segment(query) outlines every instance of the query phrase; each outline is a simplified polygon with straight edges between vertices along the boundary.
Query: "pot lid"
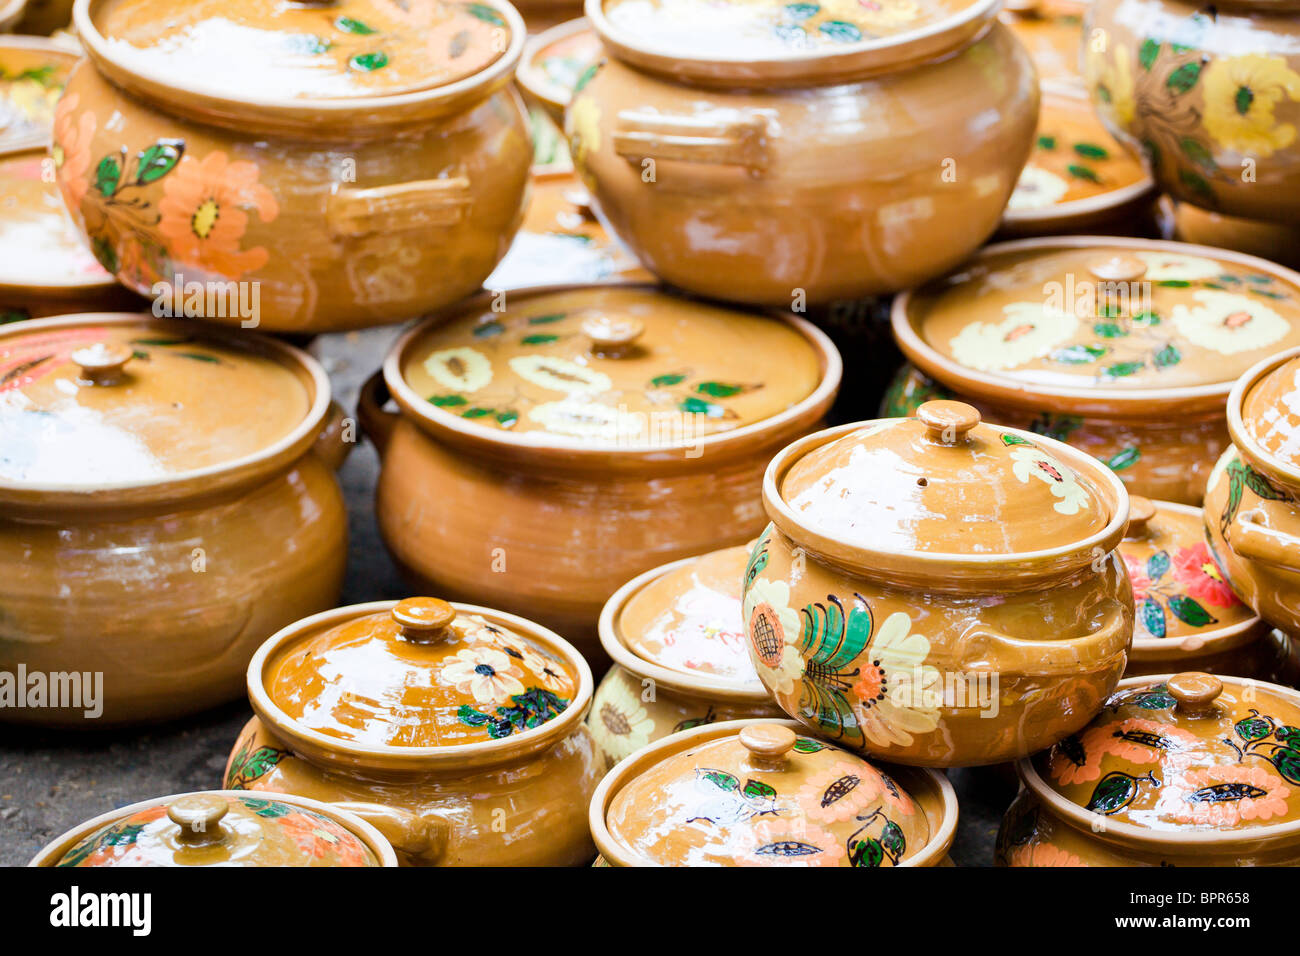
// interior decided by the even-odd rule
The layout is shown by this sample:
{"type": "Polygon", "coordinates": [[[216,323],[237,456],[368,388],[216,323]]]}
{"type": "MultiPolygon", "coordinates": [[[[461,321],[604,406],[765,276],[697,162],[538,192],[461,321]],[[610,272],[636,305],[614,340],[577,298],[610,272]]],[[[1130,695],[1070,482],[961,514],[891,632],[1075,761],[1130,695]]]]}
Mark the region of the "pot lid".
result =
{"type": "Polygon", "coordinates": [[[899,298],[894,305],[893,326],[902,350],[924,371],[952,387],[992,399],[1049,402],[1064,395],[1145,403],[1159,390],[1219,399],[1243,371],[1265,356],[1300,342],[1300,276],[1261,260],[1216,249],[1166,242],[1067,237],[1006,243],[988,248],[960,271],[899,298]]]}
{"type": "Polygon", "coordinates": [[[977,409],[960,402],[939,400],[922,403],[915,418],[872,421],[814,448],[792,462],[777,482],[777,493],[802,528],[853,547],[892,552],[926,552],[957,555],[1001,555],[1039,551],[1081,541],[1104,530],[1115,516],[1099,486],[1101,465],[1060,443],[982,423],[977,409]]]}
{"type": "Polygon", "coordinates": [[[1080,51],[1083,41],[1083,15],[1089,4],[1065,0],[1030,0],[1024,3],[1009,4],[1001,17],[1029,52],[1042,83],[1070,83],[1082,86],[1082,77],[1079,66],[1080,51]]]}
{"type": "Polygon", "coordinates": [[[154,76],[201,76],[206,89],[226,98],[262,98],[269,91],[291,98],[332,99],[393,95],[444,86],[474,75],[499,59],[509,46],[510,28],[501,13],[489,3],[442,0],[337,0],[333,2],[267,3],[256,0],[194,0],[178,5],[168,0],[105,0],[94,13],[94,23],[104,38],[106,53],[154,76]]]}
{"type": "Polygon", "coordinates": [[[537,643],[487,619],[434,598],[408,598],[387,610],[361,616],[285,645],[272,656],[263,672],[263,684],[270,699],[299,727],[348,742],[370,746],[406,748],[443,747],[498,739],[542,725],[564,711],[573,699],[580,679],[565,663],[537,643]]]}
{"type": "Polygon", "coordinates": [[[916,802],[891,778],[857,756],[777,724],[751,723],[734,733],[704,742],[650,765],[619,790],[610,803],[605,820],[612,837],[644,861],[664,866],[896,866],[921,849],[930,838],[930,826],[916,802]]]}
{"type": "Polygon", "coordinates": [[[236,462],[285,443],[327,398],[312,394],[309,372],[290,363],[287,349],[238,342],[232,337],[199,330],[194,323],[160,321],[137,315],[90,316],[16,323],[0,328],[0,483],[86,488],[151,483],[236,462]]]}
{"type": "Polygon", "coordinates": [[[458,419],[476,431],[520,434],[544,444],[549,437],[579,440],[582,445],[623,447],[679,445],[769,419],[807,399],[823,383],[822,354],[794,323],[694,301],[650,287],[581,287],[513,299],[505,311],[494,311],[488,301],[445,322],[422,329],[402,351],[400,374],[405,384],[434,410],[435,418],[458,419]]]}
{"type": "MultiPolygon", "coordinates": [[[[1187,642],[1193,638],[1208,639],[1226,630],[1237,630],[1258,620],[1253,611],[1236,597],[1207,546],[1200,509],[1166,502],[1154,502],[1139,496],[1130,496],[1130,518],[1128,531],[1117,548],[1124,559],[1133,590],[1136,610],[1135,640],[1187,642]]],[[[1198,642],[1183,643],[1188,650],[1198,649],[1198,642]]]]}
{"type": "Polygon", "coordinates": [[[378,866],[382,863],[364,840],[337,819],[313,808],[278,799],[215,793],[192,793],[169,798],[152,805],[141,806],[84,836],[53,865],[65,867],[150,866],[378,866]]]}
{"type": "Polygon", "coordinates": [[[574,91],[593,75],[604,51],[598,36],[584,17],[555,25],[532,38],[527,44],[518,74],[519,83],[531,94],[554,109],[562,111],[567,105],[574,91]]]}
{"type": "Polygon", "coordinates": [[[0,40],[0,152],[41,147],[49,143],[55,104],[60,95],[69,72],[78,59],[75,54],[57,48],[44,39],[6,37],[0,40]]]}
{"type": "Polygon", "coordinates": [[[1047,787],[1081,809],[1145,830],[1241,830],[1300,819],[1300,711],[1294,693],[1272,684],[1191,672],[1128,683],[1109,699],[1101,713],[1088,727],[1032,759],[1033,769],[1047,787]]]}
{"type": "Polygon", "coordinates": [[[1241,427],[1257,452],[1262,452],[1267,459],[1281,464],[1285,469],[1294,470],[1300,467],[1300,353],[1273,367],[1247,386],[1240,404],[1241,427]]]}

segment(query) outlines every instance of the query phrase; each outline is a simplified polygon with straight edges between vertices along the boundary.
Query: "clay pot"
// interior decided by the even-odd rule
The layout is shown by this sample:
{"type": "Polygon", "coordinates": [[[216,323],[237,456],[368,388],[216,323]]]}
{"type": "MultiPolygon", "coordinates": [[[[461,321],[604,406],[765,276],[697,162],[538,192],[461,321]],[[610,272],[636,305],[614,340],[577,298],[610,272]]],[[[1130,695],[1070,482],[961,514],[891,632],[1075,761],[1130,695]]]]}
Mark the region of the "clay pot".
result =
{"type": "Polygon", "coordinates": [[[669,561],[753,539],[763,524],[757,500],[765,463],[783,444],[815,428],[833,399],[841,376],[840,358],[824,335],[800,319],[772,319],[699,303],[651,286],[597,286],[528,291],[505,299],[484,296],[413,328],[394,345],[378,375],[363,390],[358,417],[383,454],[376,504],[381,534],[396,561],[422,591],[485,601],[547,624],[589,653],[599,653],[595,627],[604,602],[631,577],[669,561]],[[382,410],[389,393],[400,411],[382,410]]]}
{"type": "Polygon", "coordinates": [[[72,14],[73,0],[26,0],[21,19],[16,28],[20,33],[47,36],[70,26],[72,14]]]}
{"type": "Polygon", "coordinates": [[[741,604],[742,578],[750,548],[738,546],[671,563],[639,575],[615,592],[603,609],[599,624],[601,645],[614,663],[598,686],[588,723],[599,750],[609,768],[632,752],[667,735],[714,722],[753,717],[784,716],[760,682],[749,658],[741,604]]]}
{"type": "Polygon", "coordinates": [[[1160,188],[1180,200],[1231,216],[1293,224],[1300,213],[1300,144],[1295,135],[1295,123],[1300,120],[1300,51],[1297,47],[1296,3],[1276,0],[1243,0],[1209,10],[1173,0],[1095,0],[1084,22],[1087,39],[1082,48],[1085,78],[1097,111],[1112,132],[1145,154],[1160,188]]]}
{"type": "Polygon", "coordinates": [[[1300,267],[1300,229],[1288,224],[1228,216],[1205,210],[1190,204],[1181,202],[1173,204],[1172,220],[1175,238],[1183,241],[1224,248],[1274,261],[1293,269],[1300,267]]]}
{"type": "Polygon", "coordinates": [[[1040,80],[1045,85],[1070,85],[1082,90],[1084,86],[1079,64],[1081,43],[1083,38],[1083,17],[1089,5],[1088,0],[1008,0],[999,16],[1029,52],[1040,80]]]}
{"type": "Polygon", "coordinates": [[[1300,732],[1300,693],[1269,683],[1190,672],[1126,679],[1090,727],[1016,766],[1024,788],[1005,816],[997,841],[997,863],[1011,866],[1295,866],[1300,860],[1300,732]]]}
{"type": "Polygon", "coordinates": [[[277,795],[273,801],[234,791],[206,791],[151,799],[111,811],[71,829],[43,848],[28,865],[33,867],[202,866],[278,867],[287,866],[398,866],[392,847],[376,829],[354,814],[320,802],[290,795],[277,795]]]}
{"type": "Polygon", "coordinates": [[[953,788],[943,775],[930,770],[874,765],[833,745],[798,734],[797,722],[761,718],[723,722],[670,736],[635,752],[606,775],[591,800],[590,827],[601,856],[598,866],[842,866],[871,867],[951,865],[946,856],[956,831],[958,808],[953,788]]]}
{"type": "Polygon", "coordinates": [[[514,4],[524,19],[529,35],[533,36],[582,15],[582,0],[522,0],[514,4]]]}
{"type": "Polygon", "coordinates": [[[7,32],[14,29],[23,16],[29,0],[5,0],[0,5],[0,32],[7,32]]]}
{"type": "Polygon", "coordinates": [[[95,314],[20,322],[0,327],[0,621],[0,720],[84,727],[174,717],[237,698],[252,650],[279,627],[337,602],[346,561],[345,507],[334,471],[351,447],[325,373],[311,357],[279,342],[133,314],[95,314]],[[55,673],[89,681],[102,674],[101,715],[84,700],[53,707],[55,673]],[[49,684],[44,701],[15,702],[37,673],[49,684]]]}
{"type": "Polygon", "coordinates": [[[606,48],[602,64],[575,94],[565,117],[575,167],[596,197],[598,211],[652,273],[685,290],[726,300],[787,308],[896,291],[936,276],[961,262],[994,232],[1033,141],[1039,94],[1028,55],[996,18],[994,0],[974,0],[943,18],[912,5],[913,19],[901,25],[862,7],[860,21],[839,20],[816,4],[776,6],[684,0],[652,5],[634,0],[586,0],[586,16],[606,48]]]}
{"type": "Polygon", "coordinates": [[[583,16],[556,25],[530,38],[525,46],[517,77],[517,81],[527,101],[537,104],[558,124],[563,125],[565,111],[575,88],[589,71],[594,70],[605,52],[600,41],[583,16]]]}
{"type": "Polygon", "coordinates": [[[1127,522],[1128,498],[1119,479],[1097,461],[1061,443],[1021,431],[983,424],[973,406],[935,400],[921,405],[916,419],[890,419],[839,426],[794,442],[774,458],[764,478],[763,503],[772,521],[753,550],[745,576],[744,610],[751,651],[760,678],[784,710],[822,736],[890,761],[925,766],[977,765],[1013,759],[1050,745],[1086,724],[1121,677],[1133,630],[1133,599],[1123,562],[1115,552],[1127,522]]]}
{"type": "Polygon", "coordinates": [[[573,647],[550,631],[522,618],[477,606],[416,598],[344,607],[308,618],[275,634],[255,653],[247,672],[248,692],[256,717],[242,730],[226,768],[225,786],[237,790],[299,794],[338,805],[368,820],[391,841],[403,865],[488,866],[554,866],[589,864],[595,852],[586,826],[585,807],[603,770],[584,722],[594,686],[589,668],[573,647]]]}
{"type": "Polygon", "coordinates": [[[263,330],[305,333],[389,323],[457,301],[476,289],[500,259],[520,222],[531,148],[521,103],[508,85],[525,42],[522,22],[510,4],[496,0],[474,5],[423,5],[411,13],[367,0],[272,9],[251,0],[226,5],[215,20],[189,8],[189,18],[161,0],[77,0],[74,17],[90,61],[75,69],[57,111],[54,151],[62,195],[100,261],[128,287],[147,295],[156,287],[203,281],[224,294],[203,308],[202,317],[230,323],[254,319],[263,330]],[[220,283],[239,283],[258,292],[257,315],[243,315],[220,283]],[[221,24],[231,17],[241,20],[246,37],[236,51],[221,24]],[[443,36],[458,56],[444,56],[443,36]]]}
{"type": "Polygon", "coordinates": [[[1198,506],[1212,465],[1228,444],[1225,414],[1226,398],[1236,377],[1260,357],[1300,342],[1300,275],[1265,261],[1219,249],[1136,239],[1076,236],[1035,239],[989,246],[965,268],[944,280],[897,297],[892,318],[895,339],[913,367],[902,370],[883,403],[888,414],[907,414],[928,397],[952,397],[978,405],[987,420],[1023,427],[1065,441],[1109,464],[1134,494],[1198,506]]]}

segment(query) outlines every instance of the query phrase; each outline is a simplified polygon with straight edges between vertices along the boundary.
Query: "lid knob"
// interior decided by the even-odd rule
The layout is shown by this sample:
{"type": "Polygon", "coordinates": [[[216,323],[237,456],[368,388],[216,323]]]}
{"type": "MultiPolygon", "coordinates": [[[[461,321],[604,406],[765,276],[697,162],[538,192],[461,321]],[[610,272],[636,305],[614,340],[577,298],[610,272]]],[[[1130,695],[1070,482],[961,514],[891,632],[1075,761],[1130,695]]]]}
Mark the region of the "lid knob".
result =
{"type": "Polygon", "coordinates": [[[123,344],[98,342],[72,351],[70,358],[80,367],[83,379],[97,385],[105,385],[114,384],[122,378],[125,365],[133,356],[133,350],[123,344]]]}
{"type": "Polygon", "coordinates": [[[739,734],[740,743],[751,753],[755,765],[764,769],[777,770],[784,768],[787,755],[796,742],[796,734],[790,728],[773,724],[758,724],[745,727],[739,734]]]}
{"type": "Polygon", "coordinates": [[[628,316],[612,316],[604,314],[595,314],[583,320],[581,328],[591,341],[594,353],[601,356],[618,356],[628,351],[645,330],[644,322],[634,317],[628,316]]]}
{"type": "Polygon", "coordinates": [[[1150,520],[1156,515],[1156,509],[1154,503],[1146,497],[1135,495],[1130,495],[1129,522],[1125,533],[1125,537],[1136,537],[1144,533],[1150,520]]]}
{"type": "Polygon", "coordinates": [[[917,417],[927,428],[927,436],[933,441],[948,445],[954,445],[964,441],[967,433],[982,421],[979,411],[969,404],[947,400],[935,400],[922,403],[917,410],[917,417]]]}
{"type": "Polygon", "coordinates": [[[167,805],[167,814],[170,820],[180,827],[180,837],[183,842],[194,844],[215,843],[225,838],[225,831],[218,825],[230,808],[224,798],[210,794],[196,794],[181,797],[167,805]]]}
{"type": "Polygon", "coordinates": [[[438,639],[456,618],[456,609],[449,603],[440,599],[424,597],[416,597],[400,601],[392,608],[391,615],[393,619],[399,626],[401,635],[404,639],[416,643],[429,643],[438,639]]]}
{"type": "Polygon", "coordinates": [[[1199,714],[1211,709],[1213,703],[1223,691],[1223,683],[1218,677],[1202,672],[1183,672],[1175,675],[1168,680],[1167,685],[1169,692],[1177,702],[1177,710],[1189,714],[1199,714]]]}
{"type": "Polygon", "coordinates": [[[1107,282],[1128,282],[1140,279],[1147,272],[1147,265],[1142,259],[1126,254],[1116,254],[1097,259],[1088,264],[1088,269],[1094,278],[1107,282]]]}

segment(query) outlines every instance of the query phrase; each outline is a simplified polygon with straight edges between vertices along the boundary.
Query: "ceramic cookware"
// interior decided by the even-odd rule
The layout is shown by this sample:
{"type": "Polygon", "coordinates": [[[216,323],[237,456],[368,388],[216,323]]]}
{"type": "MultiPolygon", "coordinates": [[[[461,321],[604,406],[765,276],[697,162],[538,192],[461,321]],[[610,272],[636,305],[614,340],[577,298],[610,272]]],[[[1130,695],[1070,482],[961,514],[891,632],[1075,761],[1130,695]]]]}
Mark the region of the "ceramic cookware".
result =
{"type": "Polygon", "coordinates": [[[1171,219],[1174,238],[1182,241],[1224,248],[1271,260],[1294,269],[1300,267],[1300,229],[1294,225],[1263,220],[1254,220],[1220,214],[1183,202],[1172,203],[1171,219]]]}
{"type": "Polygon", "coordinates": [[[1080,90],[1084,89],[1080,66],[1080,49],[1083,36],[1083,17],[1090,2],[1086,0],[1007,0],[999,17],[1008,26],[1030,54],[1041,82],[1045,85],[1070,85],[1080,90]]]}
{"type": "Polygon", "coordinates": [[[517,78],[526,99],[541,106],[556,123],[563,125],[565,111],[576,87],[595,70],[604,53],[600,40],[583,16],[556,25],[530,38],[525,46],[517,78]]]}

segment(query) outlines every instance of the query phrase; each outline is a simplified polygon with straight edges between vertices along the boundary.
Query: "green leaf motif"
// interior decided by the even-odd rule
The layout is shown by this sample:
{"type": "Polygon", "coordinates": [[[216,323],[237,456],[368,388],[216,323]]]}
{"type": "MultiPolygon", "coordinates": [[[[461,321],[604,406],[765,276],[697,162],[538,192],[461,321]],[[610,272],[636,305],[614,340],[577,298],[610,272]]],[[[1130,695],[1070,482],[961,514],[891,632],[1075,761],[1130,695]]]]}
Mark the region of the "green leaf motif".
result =
{"type": "Polygon", "coordinates": [[[686,379],[686,375],[679,373],[668,373],[659,375],[652,378],[650,383],[652,387],[659,388],[667,387],[679,384],[686,379]]]}
{"type": "Polygon", "coordinates": [[[882,831],[881,838],[882,847],[896,860],[901,859],[906,849],[906,839],[900,827],[892,821],[887,821],[882,831]]]}
{"type": "Polygon", "coordinates": [[[1156,353],[1154,360],[1156,367],[1161,368],[1171,367],[1181,362],[1182,357],[1180,352],[1174,345],[1169,344],[1156,353]]]}
{"type": "Polygon", "coordinates": [[[749,386],[710,381],[695,385],[695,392],[717,398],[727,398],[749,390],[749,386]]]}
{"type": "Polygon", "coordinates": [[[1131,702],[1137,707],[1147,710],[1164,710],[1175,706],[1177,701],[1168,691],[1166,685],[1162,684],[1153,687],[1135,697],[1131,702]]]}
{"type": "Polygon", "coordinates": [[[1130,467],[1137,463],[1141,457],[1140,449],[1135,446],[1130,446],[1105,459],[1105,464],[1113,471],[1120,471],[1130,467]]]}
{"type": "Polygon", "coordinates": [[[1239,114],[1244,116],[1249,112],[1254,100],[1255,96],[1254,92],[1246,86],[1239,86],[1234,97],[1234,107],[1239,114]]]}
{"type": "Polygon", "coordinates": [[[1202,65],[1198,62],[1192,62],[1183,64],[1170,73],[1166,81],[1166,86],[1177,95],[1185,94],[1195,86],[1201,73],[1202,65]]]}
{"type": "Polygon", "coordinates": [[[727,417],[727,411],[723,406],[694,397],[688,397],[681,400],[677,406],[680,410],[689,414],[701,414],[711,418],[727,417]]]}
{"type": "Polygon", "coordinates": [[[845,43],[857,42],[862,39],[862,34],[859,28],[855,25],[846,21],[832,20],[821,23],[819,32],[836,42],[845,43]]]}
{"type": "Polygon", "coordinates": [[[109,155],[102,158],[95,168],[94,186],[104,197],[112,196],[118,188],[122,172],[120,163],[117,157],[109,155]]]}
{"type": "Polygon", "coordinates": [[[1289,747],[1285,747],[1274,751],[1268,758],[1281,775],[1290,783],[1300,785],[1300,751],[1289,747]]]}
{"type": "Polygon", "coordinates": [[[1145,362],[1130,361],[1113,364],[1104,368],[1103,373],[1106,377],[1115,378],[1126,377],[1134,374],[1142,370],[1145,366],[1145,362]]]}
{"type": "Polygon", "coordinates": [[[1182,185],[1209,203],[1215,203],[1214,191],[1204,177],[1192,170],[1180,169],[1178,173],[1179,180],[1182,185]]]}
{"type": "Polygon", "coordinates": [[[1057,141],[1055,137],[1050,135],[1040,135],[1037,139],[1037,144],[1038,148],[1047,151],[1055,150],[1057,145],[1057,141]]]}
{"type": "Polygon", "coordinates": [[[506,410],[498,413],[496,419],[499,425],[504,428],[511,428],[518,422],[518,413],[513,410],[506,410]]]}
{"type": "Polygon", "coordinates": [[[181,158],[185,148],[183,140],[175,139],[160,139],[137,155],[136,185],[146,185],[156,181],[173,170],[181,158]]]}
{"type": "Polygon", "coordinates": [[[1165,611],[1158,601],[1150,597],[1145,597],[1141,603],[1138,610],[1140,623],[1147,634],[1155,638],[1164,638],[1167,632],[1165,611]]]}
{"type": "Polygon", "coordinates": [[[1143,70],[1148,72],[1150,71],[1160,52],[1161,42],[1152,38],[1146,38],[1139,49],[1139,63],[1143,70]]]}
{"type": "Polygon", "coordinates": [[[490,408],[476,406],[470,408],[463,412],[461,417],[468,419],[475,419],[490,416],[494,411],[490,408]]]}
{"type": "Polygon", "coordinates": [[[797,738],[793,748],[795,752],[802,753],[815,753],[825,749],[824,745],[817,741],[809,738],[800,737],[797,738]]]}
{"type": "Polygon", "coordinates": [[[1216,169],[1217,165],[1212,155],[1207,147],[1197,140],[1184,136],[1180,141],[1179,145],[1185,155],[1198,165],[1212,171],[1216,169]]]}
{"type": "Polygon", "coordinates": [[[884,849],[881,843],[874,838],[855,841],[850,848],[850,862],[853,867],[871,868],[880,867],[884,859],[884,849]]]}
{"type": "Polygon", "coordinates": [[[1094,324],[1093,329],[1094,333],[1103,338],[1114,338],[1126,336],[1128,334],[1119,324],[1112,322],[1100,322],[1094,324]]]}
{"type": "Polygon", "coordinates": [[[1151,578],[1153,582],[1158,582],[1169,569],[1171,565],[1171,561],[1167,551],[1161,550],[1152,555],[1147,562],[1147,575],[1151,578]]]}
{"type": "Polygon", "coordinates": [[[1132,319],[1133,325],[1140,328],[1144,328],[1159,325],[1161,322],[1160,316],[1156,313],[1152,311],[1145,311],[1134,314],[1132,319]]]}
{"type": "Polygon", "coordinates": [[[1089,167],[1079,164],[1069,164],[1067,167],[1067,172],[1076,178],[1091,182],[1097,184],[1101,184],[1101,179],[1097,173],[1089,167]]]}
{"type": "Polygon", "coordinates": [[[702,768],[696,771],[699,779],[707,782],[726,792],[738,791],[741,785],[739,779],[734,775],[725,771],[702,768]]]}
{"type": "Polygon", "coordinates": [[[428,401],[436,407],[454,407],[466,405],[468,401],[465,397],[458,394],[450,394],[446,395],[429,396],[428,401]]]}
{"type": "Polygon", "coordinates": [[[1105,148],[1091,143],[1081,142],[1073,145],[1074,151],[1079,155],[1088,159],[1101,160],[1109,159],[1109,153],[1105,148]]]}
{"type": "Polygon", "coordinates": [[[578,78],[574,85],[573,94],[575,95],[583,90],[596,75],[601,65],[599,61],[589,65],[578,78]]]}
{"type": "Polygon", "coordinates": [[[777,796],[777,792],[775,788],[764,782],[752,779],[746,781],[742,791],[744,796],[752,800],[768,800],[777,796]]]}
{"type": "Polygon", "coordinates": [[[1252,717],[1242,719],[1236,722],[1234,729],[1237,736],[1248,743],[1264,739],[1272,733],[1273,727],[1272,721],[1265,717],[1256,715],[1252,717]]]}
{"type": "Polygon", "coordinates": [[[1183,622],[1195,627],[1199,627],[1218,622],[1197,601],[1184,595],[1177,595],[1169,598],[1169,608],[1172,613],[1183,622]]]}
{"type": "Polygon", "coordinates": [[[267,746],[262,746],[253,751],[242,764],[237,767],[238,775],[245,782],[257,779],[267,774],[279,763],[289,755],[287,751],[267,746]]]}
{"type": "Polygon", "coordinates": [[[817,14],[820,10],[820,5],[815,3],[791,3],[785,5],[784,9],[786,13],[792,20],[799,21],[805,20],[817,14]]]}
{"type": "Polygon", "coordinates": [[[535,325],[550,324],[561,320],[566,317],[566,313],[552,313],[528,318],[529,325],[535,325]]]}
{"type": "Polygon", "coordinates": [[[506,24],[499,14],[491,7],[485,4],[477,3],[470,3],[465,6],[468,12],[479,19],[494,25],[504,27],[506,24]]]}
{"type": "Polygon", "coordinates": [[[389,61],[387,54],[382,51],[376,51],[353,56],[349,62],[353,68],[363,72],[372,72],[386,66],[389,61]]]}
{"type": "Polygon", "coordinates": [[[493,320],[479,325],[474,328],[472,333],[475,338],[489,338],[502,334],[505,330],[504,324],[497,320],[493,320]]]}
{"type": "Polygon", "coordinates": [[[1060,363],[1073,365],[1090,363],[1107,354],[1108,349],[1097,346],[1076,344],[1055,351],[1050,354],[1051,359],[1060,363]]]}
{"type": "Polygon", "coordinates": [[[1115,813],[1127,806],[1137,796],[1139,779],[1121,771],[1113,771],[1108,773],[1098,782],[1086,807],[1088,810],[1107,815],[1115,813]]]}
{"type": "Polygon", "coordinates": [[[340,16],[335,21],[335,27],[341,31],[356,35],[369,35],[375,33],[375,30],[363,22],[347,16],[340,16]]]}
{"type": "Polygon", "coordinates": [[[1250,466],[1242,464],[1243,478],[1247,487],[1258,497],[1268,500],[1283,500],[1287,497],[1283,492],[1276,490],[1264,476],[1250,466]]]}
{"type": "Polygon", "coordinates": [[[1005,446],[1024,445],[1032,445],[1032,442],[1018,435],[1004,432],[1000,436],[1002,442],[1005,446]]]}
{"type": "Polygon", "coordinates": [[[1276,739],[1289,747],[1294,748],[1300,743],[1300,728],[1292,726],[1283,726],[1278,728],[1273,732],[1276,739]]]}
{"type": "Polygon", "coordinates": [[[521,338],[521,343],[525,345],[535,345],[552,343],[559,340],[559,335],[538,333],[525,336],[521,338]]]}

